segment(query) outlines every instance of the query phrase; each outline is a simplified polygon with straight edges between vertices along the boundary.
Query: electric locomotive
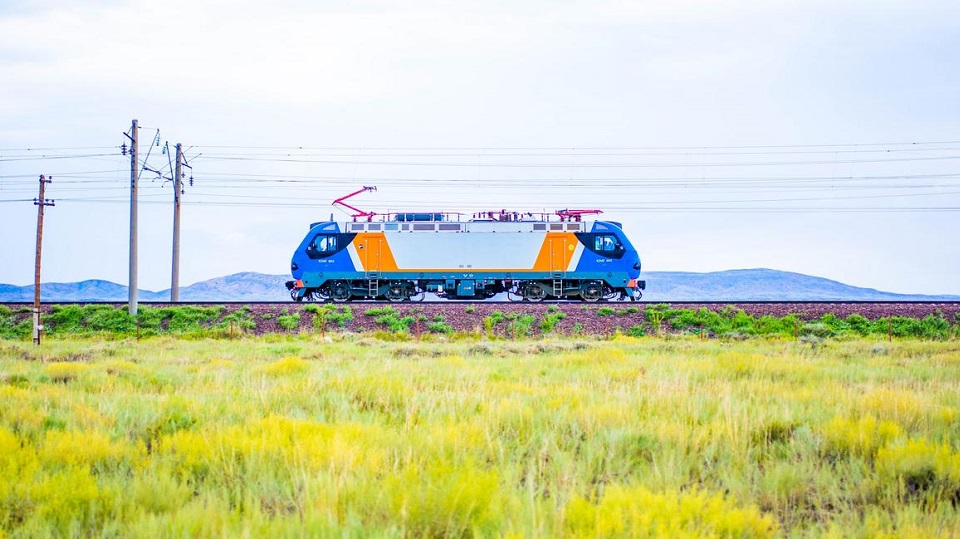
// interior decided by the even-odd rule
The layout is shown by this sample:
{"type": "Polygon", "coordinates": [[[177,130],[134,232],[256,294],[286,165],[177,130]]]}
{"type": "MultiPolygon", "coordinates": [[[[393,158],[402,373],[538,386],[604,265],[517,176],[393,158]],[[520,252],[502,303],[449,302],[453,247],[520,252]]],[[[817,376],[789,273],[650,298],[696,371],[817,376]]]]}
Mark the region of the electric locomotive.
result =
{"type": "Polygon", "coordinates": [[[293,280],[286,283],[293,300],[346,302],[352,300],[421,301],[427,292],[446,299],[481,300],[505,293],[510,300],[536,302],[546,300],[577,299],[588,302],[640,299],[645,282],[639,279],[641,266],[639,255],[617,221],[584,221],[586,215],[600,214],[600,210],[560,210],[551,215],[502,211],[477,213],[470,220],[460,220],[460,215],[442,212],[377,214],[357,210],[342,200],[374,187],[365,188],[335,201],[356,211],[351,222],[326,221],[313,223],[293,255],[291,265],[293,280]]]}

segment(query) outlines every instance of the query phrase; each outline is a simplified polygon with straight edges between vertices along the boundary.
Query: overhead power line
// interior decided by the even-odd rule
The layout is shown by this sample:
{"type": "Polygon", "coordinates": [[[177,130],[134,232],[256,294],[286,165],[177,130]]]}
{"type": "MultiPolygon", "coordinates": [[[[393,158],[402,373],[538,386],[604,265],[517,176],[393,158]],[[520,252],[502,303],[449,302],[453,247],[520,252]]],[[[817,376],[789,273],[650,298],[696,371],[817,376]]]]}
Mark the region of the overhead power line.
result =
{"type": "Polygon", "coordinates": [[[60,151],[71,150],[75,151],[80,150],[97,150],[116,149],[117,147],[113,145],[107,146],[89,146],[67,147],[52,147],[20,148],[0,148],[0,152],[19,151],[60,151]]]}
{"type": "Polygon", "coordinates": [[[0,157],[0,162],[32,161],[47,160],[55,160],[76,159],[100,157],[107,157],[115,155],[111,153],[102,153],[100,154],[85,154],[63,155],[51,155],[29,156],[0,157]]]}
{"type": "MultiPolygon", "coordinates": [[[[852,213],[939,213],[960,211],[960,206],[865,206],[861,207],[841,206],[799,206],[793,205],[759,206],[729,205],[729,201],[710,206],[690,201],[669,201],[657,203],[639,202],[634,205],[607,202],[603,204],[604,210],[621,214],[636,214],[682,212],[723,213],[731,212],[746,213],[770,213],[785,212],[798,213],[809,212],[852,213]]],[[[182,203],[187,206],[277,209],[308,208],[325,210],[328,201],[268,201],[259,196],[257,201],[227,201],[212,199],[199,199],[182,203]]],[[[403,208],[437,209],[438,205],[425,202],[421,200],[397,200],[388,205],[384,204],[371,205],[371,210],[394,211],[403,208]]],[[[127,203],[122,197],[81,199],[81,202],[93,204],[109,204],[118,205],[127,203]]],[[[140,204],[153,205],[168,205],[167,200],[143,200],[140,204]]],[[[542,204],[511,204],[512,207],[527,207],[542,206],[542,204]]],[[[807,201],[827,202],[834,199],[808,199],[807,201]]],[[[778,200],[774,202],[786,203],[801,201],[802,200],[778,200]]],[[[463,206],[462,211],[475,208],[478,204],[473,204],[468,208],[463,206]]],[[[738,205],[757,201],[749,201],[735,201],[738,205]]],[[[62,198],[57,201],[76,202],[75,200],[62,198]]],[[[444,209],[450,209],[449,205],[444,205],[444,209]]],[[[490,204],[480,203],[481,207],[490,204]]]]}
{"type": "MultiPolygon", "coordinates": [[[[204,185],[198,188],[189,205],[274,208],[325,207],[338,192],[363,184],[386,184],[392,193],[382,207],[425,206],[424,201],[445,200],[444,205],[483,204],[497,194],[509,205],[536,197],[537,205],[576,198],[614,210],[621,198],[639,198],[647,206],[620,208],[624,211],[679,211],[688,206],[740,212],[745,204],[758,211],[804,208],[819,211],[808,202],[833,202],[832,212],[868,199],[889,200],[882,208],[848,208],[857,211],[952,211],[960,182],[956,161],[960,156],[960,140],[882,143],[716,146],[527,147],[375,147],[193,146],[205,162],[204,185]],[[906,199],[944,197],[936,208],[906,206],[906,199]],[[737,200],[737,207],[723,200],[737,200]]],[[[96,150],[117,150],[117,146],[0,148],[0,178],[0,202],[23,201],[34,176],[23,173],[18,160],[55,159],[63,170],[50,170],[58,176],[58,191],[70,196],[58,199],[69,204],[111,204],[124,200],[121,191],[127,188],[118,153],[100,153],[96,150]]],[[[147,165],[147,158],[138,157],[139,174],[148,171],[137,188],[145,204],[170,196],[164,187],[175,176],[172,164],[147,165]]],[[[149,147],[157,146],[157,135],[149,147]]]]}
{"type": "Polygon", "coordinates": [[[680,146],[562,146],[454,146],[447,147],[429,146],[284,146],[228,145],[199,145],[195,147],[222,149],[248,149],[299,150],[350,151],[499,151],[515,150],[538,151],[601,150],[709,150],[732,149],[778,149],[801,148],[825,148],[903,146],[944,145],[960,144],[960,140],[947,140],[945,141],[918,141],[810,144],[756,145],[702,145],[680,146]]]}
{"type": "MultiPolygon", "coordinates": [[[[597,185],[630,182],[649,187],[658,183],[673,184],[758,184],[762,183],[777,184],[838,182],[927,181],[935,179],[960,179],[960,173],[875,175],[823,175],[801,176],[644,176],[602,177],[596,176],[572,178],[568,176],[536,177],[511,176],[507,177],[431,177],[421,176],[393,177],[374,176],[348,177],[340,175],[264,174],[218,172],[204,172],[204,177],[211,180],[207,185],[240,186],[244,184],[291,184],[321,186],[336,184],[353,185],[358,182],[476,184],[503,183],[514,184],[527,182],[569,184],[573,182],[590,182],[597,185]]],[[[115,184],[123,180],[119,176],[81,177],[84,173],[62,173],[57,177],[76,178],[58,181],[59,184],[115,184]]],[[[23,175],[11,176],[0,176],[0,180],[11,186],[33,184],[23,175]]],[[[163,167],[159,179],[170,180],[162,175],[168,170],[163,167]]],[[[109,173],[118,173],[122,171],[104,171],[109,173]]],[[[88,174],[100,174],[102,171],[88,174]]]]}
{"type": "Polygon", "coordinates": [[[782,166],[859,164],[959,160],[960,155],[882,159],[868,159],[819,161],[771,161],[691,163],[572,163],[527,164],[474,162],[419,162],[338,160],[291,158],[282,157],[270,158],[244,157],[240,156],[228,157],[210,157],[205,155],[203,159],[214,161],[231,161],[328,164],[384,166],[449,167],[484,168],[506,168],[529,169],[546,168],[579,169],[597,168],[601,169],[618,168],[664,168],[721,167],[782,166]]]}
{"type": "Polygon", "coordinates": [[[387,157],[460,157],[472,159],[498,157],[670,157],[739,156],[815,155],[833,155],[871,153],[893,154],[908,153],[960,152],[960,147],[934,147],[912,148],[885,148],[826,150],[787,150],[765,151],[695,151],[617,152],[612,150],[601,153],[597,151],[578,152],[564,151],[554,151],[534,153],[526,152],[484,152],[464,153],[434,152],[428,153],[412,152],[394,153],[348,152],[307,153],[298,152],[266,153],[257,153],[246,151],[239,153],[222,153],[204,152],[207,158],[219,158],[236,156],[265,158],[270,157],[348,157],[365,159],[387,157]]]}

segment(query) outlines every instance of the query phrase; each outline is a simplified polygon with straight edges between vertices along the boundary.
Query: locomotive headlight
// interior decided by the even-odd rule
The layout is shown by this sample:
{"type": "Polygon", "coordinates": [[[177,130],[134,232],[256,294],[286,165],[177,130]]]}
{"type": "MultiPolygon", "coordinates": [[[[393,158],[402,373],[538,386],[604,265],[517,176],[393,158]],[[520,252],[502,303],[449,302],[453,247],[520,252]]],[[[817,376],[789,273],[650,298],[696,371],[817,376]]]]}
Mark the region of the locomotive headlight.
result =
{"type": "Polygon", "coordinates": [[[298,270],[299,268],[299,266],[294,262],[292,262],[291,265],[291,270],[294,271],[298,270]]]}
{"type": "Polygon", "coordinates": [[[633,265],[633,269],[638,270],[642,269],[641,268],[641,265],[639,261],[638,261],[633,265]]]}

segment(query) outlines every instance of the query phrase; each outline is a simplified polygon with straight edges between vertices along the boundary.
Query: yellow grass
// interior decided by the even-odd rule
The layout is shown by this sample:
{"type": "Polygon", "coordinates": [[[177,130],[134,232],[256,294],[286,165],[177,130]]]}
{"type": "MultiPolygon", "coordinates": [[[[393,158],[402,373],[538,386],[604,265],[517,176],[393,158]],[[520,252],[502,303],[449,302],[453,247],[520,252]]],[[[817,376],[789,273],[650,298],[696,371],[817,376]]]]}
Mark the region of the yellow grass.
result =
{"type": "Polygon", "coordinates": [[[955,342],[829,342],[813,346],[791,341],[749,341],[735,344],[693,339],[615,337],[609,340],[382,342],[368,337],[333,335],[333,341],[311,337],[184,341],[167,338],[109,342],[48,339],[40,349],[22,342],[0,342],[0,536],[118,535],[127,536],[378,536],[763,537],[783,535],[884,536],[947,536],[960,534],[960,345],[955,342]]]}

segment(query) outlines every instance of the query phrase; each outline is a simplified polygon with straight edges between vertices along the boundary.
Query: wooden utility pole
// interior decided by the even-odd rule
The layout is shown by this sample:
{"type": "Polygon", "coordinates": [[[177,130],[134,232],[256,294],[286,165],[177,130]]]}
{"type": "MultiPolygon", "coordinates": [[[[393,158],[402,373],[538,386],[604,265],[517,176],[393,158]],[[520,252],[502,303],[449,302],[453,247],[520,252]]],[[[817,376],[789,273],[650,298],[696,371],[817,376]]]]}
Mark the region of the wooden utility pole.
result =
{"type": "Polygon", "coordinates": [[[52,182],[52,178],[48,179],[42,174],[39,179],[39,197],[34,200],[34,204],[38,206],[35,271],[33,323],[33,340],[35,345],[39,345],[42,330],[40,305],[41,269],[42,235],[44,212],[44,206],[55,206],[54,200],[45,199],[45,185],[52,182]]]}
{"type": "Polygon", "coordinates": [[[131,132],[128,137],[131,141],[131,172],[130,215],[129,280],[129,305],[128,309],[131,316],[136,316],[138,309],[137,299],[138,253],[138,247],[137,243],[138,233],[138,178],[139,174],[138,157],[138,122],[135,118],[132,122],[131,132]]]}
{"type": "Polygon", "coordinates": [[[171,283],[171,294],[170,298],[171,302],[179,302],[179,267],[180,235],[180,198],[183,193],[182,174],[182,167],[183,157],[181,143],[176,143],[176,161],[173,184],[174,198],[173,231],[172,266],[171,283]]]}

